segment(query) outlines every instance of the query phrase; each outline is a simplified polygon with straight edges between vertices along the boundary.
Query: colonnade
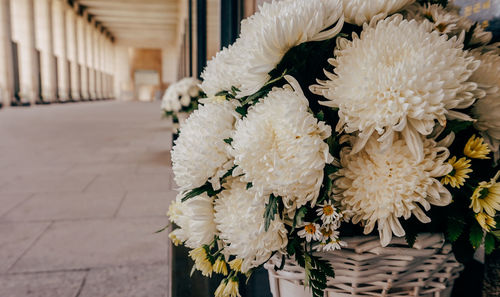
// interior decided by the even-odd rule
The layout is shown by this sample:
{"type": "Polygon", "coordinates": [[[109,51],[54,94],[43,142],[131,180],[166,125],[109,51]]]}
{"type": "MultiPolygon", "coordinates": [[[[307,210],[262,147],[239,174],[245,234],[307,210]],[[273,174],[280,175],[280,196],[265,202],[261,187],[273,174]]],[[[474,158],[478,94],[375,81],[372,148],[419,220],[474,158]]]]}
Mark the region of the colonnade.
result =
{"type": "Polygon", "coordinates": [[[44,103],[107,99],[113,97],[114,41],[111,33],[93,18],[75,1],[71,4],[65,0],[0,0],[0,102],[3,106],[16,105],[28,105],[44,103]]]}

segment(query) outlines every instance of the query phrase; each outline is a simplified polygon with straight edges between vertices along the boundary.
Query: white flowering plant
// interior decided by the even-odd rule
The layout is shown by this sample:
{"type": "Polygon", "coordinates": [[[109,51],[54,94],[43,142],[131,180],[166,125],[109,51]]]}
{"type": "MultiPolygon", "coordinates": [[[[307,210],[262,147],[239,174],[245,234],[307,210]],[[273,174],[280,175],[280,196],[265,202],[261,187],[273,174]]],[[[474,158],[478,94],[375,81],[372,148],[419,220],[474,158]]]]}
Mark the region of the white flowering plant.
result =
{"type": "Polygon", "coordinates": [[[458,260],[466,261],[482,243],[488,254],[499,246],[498,212],[500,208],[499,156],[500,132],[500,54],[499,44],[490,44],[491,34],[459,15],[457,8],[445,1],[382,0],[283,0],[261,5],[259,12],[242,22],[240,35],[234,44],[222,50],[206,67],[201,86],[207,96],[184,124],[172,150],[173,171],[179,194],[167,213],[177,227],[169,236],[175,245],[183,244],[189,248],[197,270],[207,277],[217,272],[225,277],[215,293],[216,297],[239,296],[238,281],[249,276],[272,257],[281,257],[283,266],[287,258],[294,260],[306,270],[304,284],[310,287],[314,297],[322,296],[329,277],[335,277],[332,267],[320,254],[344,248],[343,237],[378,234],[382,246],[390,246],[392,237],[405,237],[411,247],[420,232],[441,232],[452,243],[458,260]]]}
{"type": "Polygon", "coordinates": [[[179,123],[179,113],[189,114],[198,108],[198,99],[204,96],[203,92],[199,86],[201,82],[197,79],[192,77],[185,77],[169,86],[165,92],[162,99],[161,108],[165,117],[172,117],[174,123],[179,123]]]}

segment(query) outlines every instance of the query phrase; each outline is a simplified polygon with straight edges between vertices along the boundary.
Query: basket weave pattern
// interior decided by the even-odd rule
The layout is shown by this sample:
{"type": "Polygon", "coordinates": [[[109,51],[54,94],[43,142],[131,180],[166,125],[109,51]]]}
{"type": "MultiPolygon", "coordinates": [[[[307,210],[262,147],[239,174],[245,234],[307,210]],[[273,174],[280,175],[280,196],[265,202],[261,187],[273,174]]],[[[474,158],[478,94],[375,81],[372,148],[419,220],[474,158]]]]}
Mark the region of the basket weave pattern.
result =
{"type": "MultiPolygon", "coordinates": [[[[408,247],[404,239],[398,238],[394,239],[388,247],[380,247],[379,238],[365,236],[346,238],[348,246],[339,251],[318,254],[323,258],[328,260],[335,269],[335,278],[329,280],[325,293],[325,297],[359,297],[370,296],[393,297],[413,296],[428,297],[445,297],[450,295],[454,280],[459,276],[459,272],[464,268],[457,262],[451,250],[451,246],[444,242],[443,236],[439,234],[420,234],[413,248],[408,247]]],[[[269,272],[271,290],[274,297],[306,297],[311,296],[309,289],[303,287],[305,274],[303,269],[292,261],[287,260],[283,270],[275,271],[274,266],[279,266],[280,258],[273,258],[265,266],[269,272]]]]}

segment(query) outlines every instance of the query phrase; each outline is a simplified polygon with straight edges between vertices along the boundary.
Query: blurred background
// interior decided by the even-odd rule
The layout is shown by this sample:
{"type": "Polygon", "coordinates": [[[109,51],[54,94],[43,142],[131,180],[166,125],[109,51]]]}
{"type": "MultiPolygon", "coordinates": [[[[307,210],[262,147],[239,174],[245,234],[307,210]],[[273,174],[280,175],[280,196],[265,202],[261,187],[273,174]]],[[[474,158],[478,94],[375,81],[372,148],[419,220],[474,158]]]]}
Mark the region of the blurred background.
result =
{"type": "Polygon", "coordinates": [[[237,36],[239,23],[242,18],[253,13],[261,0],[74,0],[0,0],[0,77],[1,101],[4,106],[38,104],[58,102],[109,99],[150,101],[160,97],[166,86],[185,76],[197,76],[211,57],[222,47],[231,43],[237,36]]]}
{"type": "MultiPolygon", "coordinates": [[[[153,234],[168,223],[165,214],[170,201],[176,197],[170,158],[173,128],[172,122],[161,118],[160,100],[169,85],[185,77],[199,77],[206,63],[222,48],[232,43],[238,37],[240,21],[255,12],[264,0],[0,0],[0,297],[114,297],[154,297],[158,296],[191,297],[212,296],[219,280],[210,281],[196,273],[190,278],[191,265],[185,249],[170,247],[166,232],[153,234]]],[[[455,0],[462,13],[494,32],[497,42],[500,36],[500,0],[455,0]]],[[[260,271],[253,275],[242,296],[270,297],[266,272],[260,271]]],[[[462,284],[480,283],[480,275],[472,271],[462,284]]]]}

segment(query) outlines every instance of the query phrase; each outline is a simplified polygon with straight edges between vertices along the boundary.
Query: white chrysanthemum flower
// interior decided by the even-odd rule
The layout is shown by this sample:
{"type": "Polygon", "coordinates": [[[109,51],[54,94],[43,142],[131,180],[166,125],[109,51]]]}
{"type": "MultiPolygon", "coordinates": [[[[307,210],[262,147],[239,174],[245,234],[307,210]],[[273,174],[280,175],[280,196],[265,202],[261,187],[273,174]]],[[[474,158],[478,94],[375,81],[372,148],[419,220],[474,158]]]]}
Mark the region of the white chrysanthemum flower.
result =
{"type": "Polygon", "coordinates": [[[369,23],[371,19],[376,16],[381,19],[387,17],[387,16],[400,10],[411,3],[415,2],[415,0],[343,0],[345,22],[358,25],[362,25],[365,23],[369,23]]]}
{"type": "Polygon", "coordinates": [[[179,97],[175,89],[170,86],[165,92],[163,98],[162,97],[161,109],[166,111],[170,111],[177,112],[181,110],[182,106],[179,100],[179,97]]]}
{"type": "Polygon", "coordinates": [[[237,103],[228,100],[215,103],[209,103],[200,106],[198,110],[194,111],[181,127],[179,136],[171,152],[173,165],[174,179],[176,183],[182,191],[191,189],[204,185],[208,180],[212,183],[215,189],[219,188],[219,178],[223,176],[232,166],[232,162],[227,150],[229,145],[223,140],[231,137],[235,121],[239,117],[238,113],[234,110],[237,103]]]}
{"type": "MultiPolygon", "coordinates": [[[[414,19],[418,21],[429,20],[433,25],[434,29],[444,34],[448,34],[450,36],[459,36],[464,31],[466,32],[470,30],[475,23],[468,18],[459,14],[460,8],[449,3],[445,9],[443,6],[436,4],[427,4],[423,5],[416,3],[407,8],[406,13],[408,19],[414,19]]],[[[490,42],[492,38],[492,33],[486,31],[480,26],[476,26],[472,34],[471,39],[469,42],[471,45],[486,44],[490,42]]]]}
{"type": "Polygon", "coordinates": [[[208,62],[207,66],[202,74],[203,79],[202,88],[209,97],[223,90],[230,91],[232,86],[239,88],[238,96],[244,96],[252,94],[259,90],[269,79],[268,73],[277,66],[286,52],[291,48],[304,42],[325,40],[334,37],[341,30],[343,23],[341,0],[283,0],[270,3],[264,3],[260,8],[259,12],[242,21],[240,36],[233,45],[217,54],[215,58],[208,62]]]}
{"type": "Polygon", "coordinates": [[[245,49],[242,48],[241,43],[238,38],[232,45],[230,45],[226,48],[224,48],[216,54],[214,58],[207,62],[207,65],[201,75],[203,79],[201,87],[208,97],[214,97],[219,92],[224,90],[229,91],[234,86],[238,86],[237,78],[241,75],[241,67],[243,62],[240,56],[244,53],[245,49]]]}
{"type": "Polygon", "coordinates": [[[286,85],[282,88],[275,88],[264,98],[258,103],[250,108],[246,117],[237,122],[233,137],[231,153],[237,166],[233,172],[234,176],[243,174],[242,181],[253,183],[253,188],[262,196],[272,193],[283,198],[286,208],[292,211],[310,201],[314,205],[319,193],[323,178],[323,170],[326,163],[330,163],[333,159],[329,152],[329,146],[323,141],[331,135],[331,128],[323,122],[317,120],[308,110],[308,102],[298,84],[293,78],[287,77],[293,86],[286,85]]]}
{"type": "Polygon", "coordinates": [[[200,81],[195,78],[187,77],[182,79],[177,82],[170,85],[165,92],[162,101],[161,108],[166,111],[179,112],[183,106],[188,107],[191,103],[192,97],[195,97],[199,95],[200,89],[199,87],[200,81]]]}
{"type": "Polygon", "coordinates": [[[477,82],[480,87],[486,89],[486,95],[484,98],[477,100],[473,107],[472,112],[477,120],[475,123],[475,127],[484,135],[486,141],[495,155],[495,162],[499,157],[500,133],[500,56],[493,52],[482,54],[474,51],[474,55],[481,60],[481,65],[474,73],[471,78],[472,81],[477,82]]]}
{"type": "Polygon", "coordinates": [[[244,274],[251,268],[256,267],[267,261],[272,253],[280,250],[286,247],[287,243],[287,232],[285,227],[278,215],[271,222],[267,231],[265,231],[265,221],[264,217],[265,209],[265,200],[261,197],[256,199],[256,193],[250,189],[246,189],[247,184],[234,179],[224,185],[225,190],[221,192],[216,200],[215,209],[215,221],[220,232],[220,237],[226,245],[224,251],[243,260],[241,270],[244,274]]]}
{"type": "Polygon", "coordinates": [[[212,242],[216,233],[216,228],[214,220],[214,199],[209,197],[205,194],[194,197],[184,202],[180,202],[184,193],[180,192],[177,196],[175,206],[175,216],[171,216],[170,218],[179,228],[173,231],[172,234],[178,240],[185,243],[186,246],[193,249],[212,242]]]}
{"type": "MultiPolygon", "coordinates": [[[[404,140],[396,137],[392,145],[382,153],[377,139],[372,137],[367,143],[364,150],[356,154],[351,154],[351,148],[346,146],[341,153],[341,162],[342,168],[336,173],[337,177],[334,182],[335,193],[334,198],[341,203],[341,206],[353,214],[352,222],[356,224],[361,222],[365,225],[364,233],[369,234],[377,223],[382,245],[386,246],[390,241],[393,234],[399,237],[404,236],[405,232],[399,221],[400,216],[408,220],[412,214],[423,223],[427,223],[431,221],[422,209],[429,210],[431,205],[445,206],[451,202],[451,195],[438,179],[451,171],[452,167],[446,161],[449,156],[448,148],[436,146],[435,140],[423,139],[423,149],[424,157],[422,161],[416,161],[404,140]]],[[[354,137],[350,137],[351,142],[354,137]]]]}
{"type": "Polygon", "coordinates": [[[481,62],[462,50],[462,41],[455,38],[450,39],[432,30],[432,25],[426,21],[419,23],[414,20],[410,21],[403,20],[401,15],[396,15],[379,22],[375,27],[365,27],[359,38],[355,34],[352,41],[337,38],[336,58],[329,61],[335,68],[335,74],[327,73],[328,81],[318,81],[320,85],[310,86],[314,93],[321,94],[329,100],[321,103],[328,106],[339,108],[339,122],[336,130],[349,133],[358,132],[359,139],[352,149],[354,153],[360,151],[375,131],[380,135],[379,141],[384,143],[383,148],[390,147],[394,132],[402,132],[414,156],[421,161],[423,157],[421,135],[428,135],[433,131],[436,119],[444,127],[447,117],[472,120],[468,115],[452,110],[468,108],[484,92],[477,90],[477,84],[468,80],[481,62]]]}

